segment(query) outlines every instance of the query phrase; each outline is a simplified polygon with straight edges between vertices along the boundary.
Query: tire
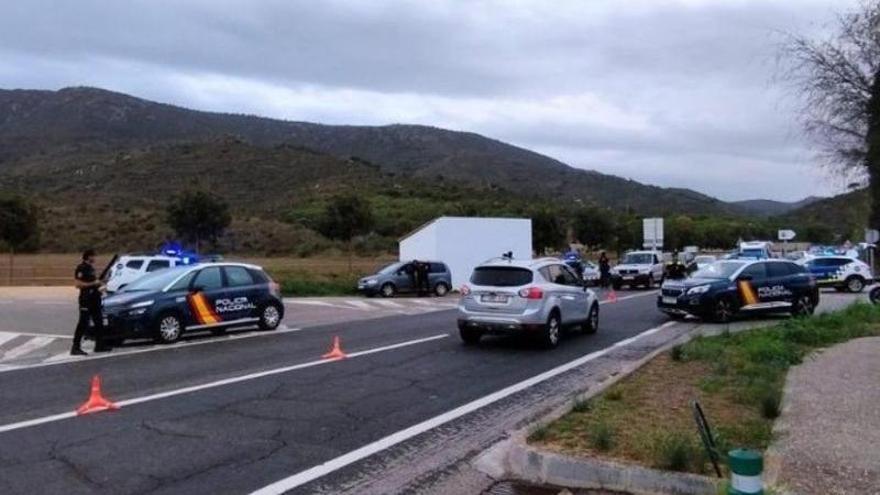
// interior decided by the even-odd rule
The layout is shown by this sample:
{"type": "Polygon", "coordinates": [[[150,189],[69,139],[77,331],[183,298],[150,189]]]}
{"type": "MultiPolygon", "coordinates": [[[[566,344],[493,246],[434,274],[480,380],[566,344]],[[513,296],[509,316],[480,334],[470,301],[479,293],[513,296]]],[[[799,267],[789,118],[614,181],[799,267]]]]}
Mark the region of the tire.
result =
{"type": "Polygon", "coordinates": [[[804,294],[799,296],[794,302],[791,313],[794,317],[809,317],[815,312],[815,308],[813,304],[812,299],[809,295],[804,294]]]}
{"type": "Polygon", "coordinates": [[[393,283],[387,282],[381,286],[380,291],[380,295],[386,298],[390,298],[395,296],[397,291],[393,283]]]}
{"type": "Polygon", "coordinates": [[[865,281],[861,276],[853,275],[846,279],[845,283],[847,292],[854,293],[859,293],[863,291],[865,287],[865,281]]]}
{"type": "Polygon", "coordinates": [[[595,302],[591,307],[589,312],[587,321],[582,325],[583,332],[587,334],[594,334],[597,332],[599,325],[599,305],[595,302]]]}
{"type": "Polygon", "coordinates": [[[441,283],[436,284],[434,288],[434,292],[437,297],[443,297],[448,294],[449,290],[449,286],[444,282],[439,282],[441,283]]]}
{"type": "Polygon", "coordinates": [[[870,301],[874,304],[880,304],[880,287],[875,287],[870,291],[869,295],[870,301]]]}
{"type": "Polygon", "coordinates": [[[542,347],[549,349],[555,348],[559,342],[561,334],[561,319],[558,311],[554,310],[550,315],[539,336],[539,341],[542,347]]]}
{"type": "Polygon", "coordinates": [[[156,320],[155,339],[158,343],[165,344],[170,344],[179,340],[183,333],[184,329],[183,321],[177,313],[164,313],[156,320]]]}
{"type": "Polygon", "coordinates": [[[459,332],[461,340],[467,345],[475,345],[479,344],[482,336],[482,332],[480,330],[471,328],[460,328],[459,332]]]}
{"type": "Polygon", "coordinates": [[[281,322],[282,316],[283,315],[282,310],[276,303],[268,303],[261,307],[259,314],[259,328],[262,330],[273,330],[277,329],[281,322]]]}
{"type": "Polygon", "coordinates": [[[734,302],[728,296],[717,299],[713,307],[711,315],[711,320],[716,323],[729,323],[732,319],[736,311],[734,302]]]}

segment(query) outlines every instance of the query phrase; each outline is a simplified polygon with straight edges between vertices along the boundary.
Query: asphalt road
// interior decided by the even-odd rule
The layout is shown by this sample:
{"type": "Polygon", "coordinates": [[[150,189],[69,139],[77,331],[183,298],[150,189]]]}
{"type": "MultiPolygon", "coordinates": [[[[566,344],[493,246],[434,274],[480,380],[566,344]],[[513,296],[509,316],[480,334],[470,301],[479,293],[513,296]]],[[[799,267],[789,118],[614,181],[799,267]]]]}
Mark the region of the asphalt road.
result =
{"type": "MultiPolygon", "coordinates": [[[[570,335],[553,351],[538,350],[522,339],[491,338],[474,348],[460,344],[451,309],[294,328],[276,333],[251,332],[254,338],[207,340],[197,345],[166,346],[154,352],[136,352],[0,371],[0,493],[114,493],[249,493],[284,479],[296,493],[338,493],[351,486],[352,480],[384,476],[373,459],[393,452],[399,459],[419,450],[411,444],[394,440],[407,429],[439,417],[552,369],[662,325],[668,320],[656,310],[652,292],[619,292],[619,302],[602,305],[600,331],[594,335],[570,335]],[[121,405],[121,410],[77,417],[71,412],[86,399],[90,378],[100,374],[106,395],[121,405]],[[351,358],[338,361],[320,359],[336,335],[351,358]],[[368,446],[381,455],[370,457],[354,455],[368,446]]],[[[340,309],[325,305],[323,312],[337,316],[340,309]]]]}
{"type": "Polygon", "coordinates": [[[257,338],[224,341],[29,368],[0,372],[0,493],[102,493],[247,493],[351,451],[369,443],[580,356],[605,347],[665,321],[646,292],[633,298],[602,306],[602,329],[594,336],[569,336],[556,351],[542,351],[519,339],[490,339],[478,347],[463,347],[456,334],[453,311],[444,310],[414,315],[401,315],[313,327],[257,338]],[[70,412],[86,398],[90,377],[101,374],[106,395],[123,404],[122,410],[81,417],[65,417],[26,427],[19,422],[70,412]],[[320,360],[337,334],[347,353],[369,352],[340,361],[320,360]],[[216,386],[136,402],[144,397],[212,383],[216,386]]]}

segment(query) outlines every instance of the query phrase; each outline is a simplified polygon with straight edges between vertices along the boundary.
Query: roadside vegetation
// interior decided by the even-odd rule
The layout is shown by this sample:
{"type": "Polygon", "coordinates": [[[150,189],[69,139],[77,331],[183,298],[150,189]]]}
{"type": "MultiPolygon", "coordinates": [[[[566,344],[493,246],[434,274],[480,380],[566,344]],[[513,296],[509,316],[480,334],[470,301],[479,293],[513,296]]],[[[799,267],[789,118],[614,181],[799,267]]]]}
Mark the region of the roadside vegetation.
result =
{"type": "Polygon", "coordinates": [[[691,401],[699,400],[711,425],[722,455],[732,448],[744,447],[762,450],[770,444],[773,421],[780,413],[783,386],[788,368],[799,364],[810,352],[855,338],[880,335],[880,307],[864,304],[856,304],[842,311],[803,319],[792,319],[771,327],[712,337],[700,337],[660,355],[636,372],[589,401],[576,404],[571,412],[552,424],[533,433],[529,441],[545,448],[575,455],[606,457],[634,462],[659,469],[708,474],[712,469],[699,437],[692,415],[691,401]]]}

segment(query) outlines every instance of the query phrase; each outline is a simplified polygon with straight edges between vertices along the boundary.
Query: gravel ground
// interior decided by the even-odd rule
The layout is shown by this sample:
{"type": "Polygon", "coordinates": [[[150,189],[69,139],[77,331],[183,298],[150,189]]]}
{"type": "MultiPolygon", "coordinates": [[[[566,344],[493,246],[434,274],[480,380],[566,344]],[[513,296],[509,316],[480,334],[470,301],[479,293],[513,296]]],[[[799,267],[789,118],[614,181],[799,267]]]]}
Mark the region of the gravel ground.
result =
{"type": "Polygon", "coordinates": [[[880,495],[880,391],[880,337],[853,340],[828,349],[816,354],[790,372],[786,386],[784,411],[777,425],[778,439],[774,447],[783,459],[778,483],[796,494],[837,495],[847,494],[880,495]]]}

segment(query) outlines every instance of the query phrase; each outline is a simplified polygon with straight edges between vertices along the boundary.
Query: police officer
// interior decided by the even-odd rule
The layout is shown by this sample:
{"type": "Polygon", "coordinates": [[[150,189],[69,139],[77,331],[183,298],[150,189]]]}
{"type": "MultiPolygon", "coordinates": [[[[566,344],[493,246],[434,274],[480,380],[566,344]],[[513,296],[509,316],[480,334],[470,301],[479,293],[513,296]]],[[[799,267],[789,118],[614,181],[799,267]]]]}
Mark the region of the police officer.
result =
{"type": "Polygon", "coordinates": [[[75,268],[75,285],[79,291],[79,316],[71,350],[71,355],[86,355],[81,346],[81,342],[90,320],[95,330],[94,336],[96,344],[95,352],[105,352],[111,350],[102,340],[104,331],[103,326],[102,303],[101,294],[104,289],[103,282],[98,279],[94,268],[95,258],[95,251],[87,248],[82,255],[82,262],[75,268]]]}
{"type": "Polygon", "coordinates": [[[431,290],[430,285],[430,280],[429,276],[430,270],[430,263],[426,262],[420,262],[418,267],[420,283],[419,286],[419,295],[430,295],[431,290]]]}

